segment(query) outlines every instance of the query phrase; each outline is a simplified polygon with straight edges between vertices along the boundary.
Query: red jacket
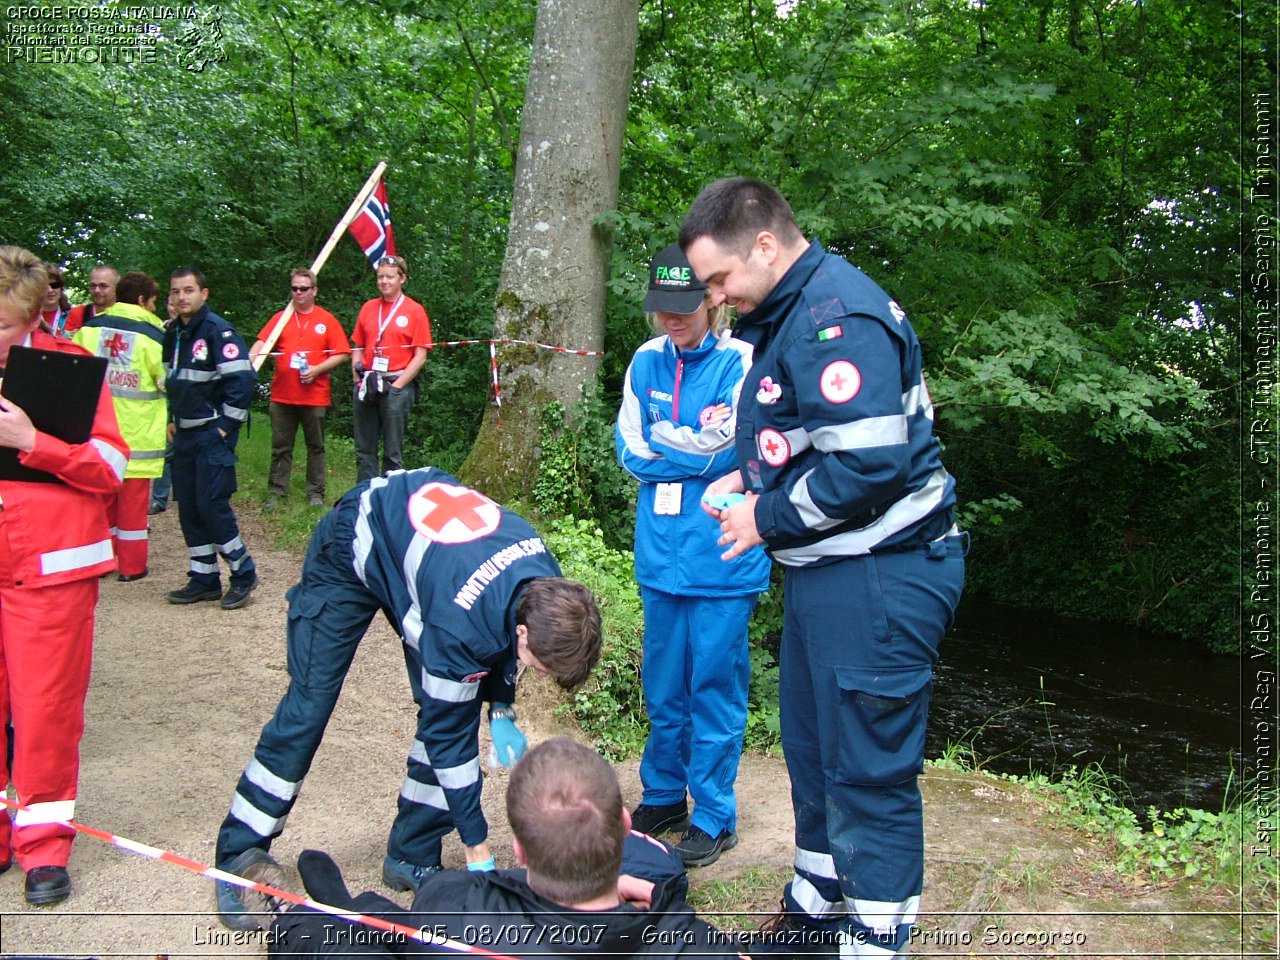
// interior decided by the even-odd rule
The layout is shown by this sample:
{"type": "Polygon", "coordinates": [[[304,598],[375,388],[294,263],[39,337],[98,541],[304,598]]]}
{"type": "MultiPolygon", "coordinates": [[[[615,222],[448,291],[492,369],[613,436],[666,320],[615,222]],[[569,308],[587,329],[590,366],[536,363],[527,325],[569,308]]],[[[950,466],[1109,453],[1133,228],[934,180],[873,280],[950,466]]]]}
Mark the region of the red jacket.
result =
{"type": "MultiPolygon", "coordinates": [[[[33,451],[18,455],[22,465],[56,474],[63,482],[51,483],[0,480],[0,587],[39,587],[95,577],[116,568],[106,510],[108,499],[120,488],[130,452],[118,427],[109,390],[104,381],[90,440],[82,444],[69,444],[47,434],[38,433],[33,451]]],[[[38,330],[31,333],[31,347],[53,351],[87,353],[81,347],[38,330]]]]}

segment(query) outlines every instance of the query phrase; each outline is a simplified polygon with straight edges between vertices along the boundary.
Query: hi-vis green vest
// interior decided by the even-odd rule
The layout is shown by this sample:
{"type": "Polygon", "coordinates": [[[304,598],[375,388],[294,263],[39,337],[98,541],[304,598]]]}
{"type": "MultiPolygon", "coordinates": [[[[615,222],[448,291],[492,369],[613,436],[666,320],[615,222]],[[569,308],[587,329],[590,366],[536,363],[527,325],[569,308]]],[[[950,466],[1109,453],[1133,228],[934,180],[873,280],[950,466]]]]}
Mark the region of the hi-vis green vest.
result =
{"type": "Polygon", "coordinates": [[[117,303],[76,330],[73,336],[75,342],[95,355],[108,358],[106,377],[121,432],[131,450],[124,478],[153,478],[161,476],[167,436],[167,408],[164,390],[165,372],[162,361],[163,326],[159,318],[141,306],[117,303]]]}

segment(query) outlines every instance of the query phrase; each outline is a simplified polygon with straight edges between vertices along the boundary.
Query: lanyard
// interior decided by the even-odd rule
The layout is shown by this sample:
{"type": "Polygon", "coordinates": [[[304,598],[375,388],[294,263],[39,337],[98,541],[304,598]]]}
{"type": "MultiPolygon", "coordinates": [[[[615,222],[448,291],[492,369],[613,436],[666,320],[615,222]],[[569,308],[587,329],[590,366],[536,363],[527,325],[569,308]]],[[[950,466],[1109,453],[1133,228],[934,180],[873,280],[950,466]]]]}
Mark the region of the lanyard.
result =
{"type": "Polygon", "coordinates": [[[403,292],[401,293],[393,304],[385,319],[383,319],[382,306],[386,301],[379,299],[379,321],[377,337],[373,346],[376,353],[380,346],[381,340],[386,328],[394,317],[396,312],[404,298],[403,292]]]}

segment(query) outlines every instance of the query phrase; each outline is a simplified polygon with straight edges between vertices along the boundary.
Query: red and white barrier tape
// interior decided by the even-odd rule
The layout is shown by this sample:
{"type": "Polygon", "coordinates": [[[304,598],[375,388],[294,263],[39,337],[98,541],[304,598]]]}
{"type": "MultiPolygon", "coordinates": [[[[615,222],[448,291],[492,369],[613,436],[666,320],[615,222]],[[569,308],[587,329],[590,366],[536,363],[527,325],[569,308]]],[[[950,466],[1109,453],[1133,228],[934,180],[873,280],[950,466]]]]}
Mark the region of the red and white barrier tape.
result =
{"type": "MultiPolygon", "coordinates": [[[[56,822],[135,855],[172,864],[217,881],[222,881],[349,921],[362,924],[427,944],[463,953],[503,960],[515,960],[509,956],[434,934],[427,927],[419,928],[392,922],[375,916],[363,914],[326,904],[263,883],[255,882],[168,851],[122,837],[70,820],[57,820],[56,822]]],[[[0,802],[15,811],[27,809],[18,803],[0,794],[0,802]]]]}

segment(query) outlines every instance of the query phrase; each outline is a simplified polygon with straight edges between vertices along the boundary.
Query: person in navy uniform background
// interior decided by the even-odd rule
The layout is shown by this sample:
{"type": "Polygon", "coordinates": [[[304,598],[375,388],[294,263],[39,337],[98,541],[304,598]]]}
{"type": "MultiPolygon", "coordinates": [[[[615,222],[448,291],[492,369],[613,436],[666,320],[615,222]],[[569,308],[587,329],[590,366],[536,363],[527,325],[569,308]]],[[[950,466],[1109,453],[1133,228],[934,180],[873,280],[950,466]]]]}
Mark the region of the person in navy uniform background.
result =
{"type": "Polygon", "coordinates": [[[727,560],[762,542],[786,571],[779,682],[782,741],[791,781],[796,837],[795,873],[784,894],[783,912],[767,924],[769,946],[786,953],[818,932],[841,946],[841,956],[882,957],[905,954],[923,886],[923,819],[919,783],[934,662],[962,592],[966,538],[954,527],[955,483],[942,464],[918,342],[903,310],[865,274],[802,236],[785,199],[772,187],[743,177],[711,183],[695,200],[681,225],[680,244],[716,303],[728,302],[740,312],[735,334],[756,349],[739,408],[736,440],[739,470],[711,485],[712,494],[745,493],[745,502],[709,513],[719,519],[727,560]]]}
{"type": "MultiPolygon", "coordinates": [[[[494,869],[482,809],[477,735],[483,703],[489,702],[490,731],[499,760],[508,766],[522,755],[528,742],[515,724],[514,700],[517,665],[529,666],[570,690],[585,680],[600,655],[601,623],[593,596],[582,584],[561,578],[558,565],[529,523],[443,471],[429,467],[367,480],[346,493],[316,526],[298,583],[288,591],[287,649],[290,684],[244,772],[218,837],[216,865],[235,873],[270,859],[267,850],[282,830],[323,735],[358,644],[376,613],[384,609],[403,641],[410,683],[419,709],[419,724],[383,866],[383,881],[396,890],[415,890],[441,867],[441,838],[456,826],[471,870],[494,869]]],[[[235,885],[216,883],[219,916],[234,929],[255,929],[235,885]]]]}
{"type": "Polygon", "coordinates": [[[247,421],[256,378],[245,343],[233,326],[207,308],[208,291],[201,271],[183,266],[171,274],[171,295],[176,299],[178,318],[165,334],[164,353],[173,451],[170,464],[174,493],[179,505],[179,520],[190,557],[187,585],[166,595],[170,603],[181,605],[216,599],[225,610],[245,606],[257,582],[256,567],[241,537],[230,499],[237,487],[235,450],[241,426],[247,421]],[[218,560],[219,554],[230,567],[230,586],[223,595],[218,560]]]}

